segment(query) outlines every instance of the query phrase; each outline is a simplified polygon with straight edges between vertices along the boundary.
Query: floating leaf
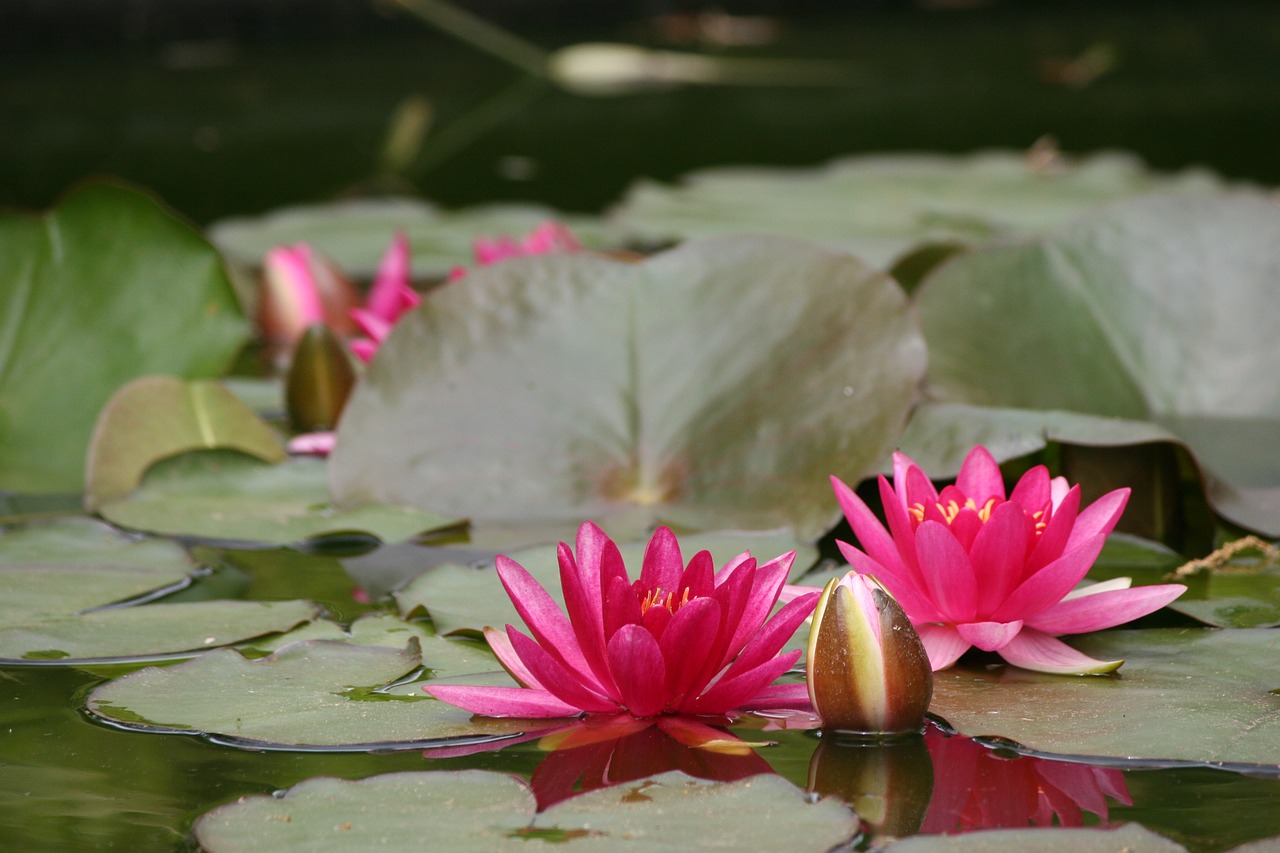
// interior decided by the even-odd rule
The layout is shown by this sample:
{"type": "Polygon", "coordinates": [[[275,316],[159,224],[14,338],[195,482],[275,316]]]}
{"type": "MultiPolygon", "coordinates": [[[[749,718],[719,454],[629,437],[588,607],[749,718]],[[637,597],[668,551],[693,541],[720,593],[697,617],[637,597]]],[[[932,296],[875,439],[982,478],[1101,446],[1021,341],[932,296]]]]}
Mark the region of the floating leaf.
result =
{"type": "Polygon", "coordinates": [[[853,481],[865,474],[894,444],[923,366],[924,352],[900,288],[854,258],[778,237],[693,242],[635,265],[576,254],[522,258],[470,272],[465,280],[443,288],[400,322],[348,402],[331,462],[331,484],[340,504],[379,500],[467,516],[477,525],[527,526],[537,531],[526,542],[569,537],[583,518],[594,519],[620,539],[640,535],[661,522],[685,529],[794,527],[803,538],[816,537],[835,520],[826,476],[835,472],[853,481]]]}
{"type": "Polygon", "coordinates": [[[155,539],[142,539],[124,534],[112,527],[99,521],[85,518],[73,518],[5,530],[0,539],[0,565],[27,564],[32,563],[93,566],[103,564],[126,565],[184,575],[195,567],[184,549],[174,542],[155,539]]]}
{"type": "Polygon", "coordinates": [[[537,813],[534,796],[520,780],[503,774],[468,770],[385,774],[353,782],[324,777],[303,781],[280,797],[255,796],[216,809],[198,820],[194,831],[201,848],[213,853],[274,849],[305,849],[315,851],[356,851],[379,847],[410,850],[428,844],[438,849],[456,851],[529,851],[531,842],[569,843],[570,849],[582,852],[630,849],[684,851],[700,842],[730,851],[772,853],[779,850],[824,852],[850,841],[859,832],[856,816],[834,799],[810,802],[803,791],[779,777],[764,775],[733,783],[706,783],[676,771],[618,787],[584,793],[537,813]]]}
{"type": "Polygon", "coordinates": [[[247,405],[216,381],[186,381],[170,376],[149,376],[133,380],[116,392],[101,412],[90,444],[85,485],[85,507],[92,512],[105,501],[125,497],[139,485],[146,470],[156,461],[190,451],[219,448],[239,451],[269,462],[280,462],[286,455],[276,434],[247,405]]]}
{"type": "Polygon", "coordinates": [[[210,226],[210,238],[237,261],[255,268],[273,246],[306,241],[351,275],[371,280],[391,238],[399,230],[409,236],[415,274],[441,277],[454,267],[474,264],[473,243],[477,237],[522,236],[544,221],[554,219],[567,224],[587,247],[605,247],[613,242],[602,223],[594,217],[567,215],[542,206],[526,204],[490,205],[446,212],[414,199],[352,201],[287,208],[259,217],[227,219],[210,226]]]}
{"type": "Polygon", "coordinates": [[[1219,630],[1197,629],[1116,630],[1070,639],[1085,654],[1105,660],[1123,658],[1127,661],[1116,677],[1072,677],[1041,675],[1007,667],[994,672],[957,668],[936,673],[933,710],[966,735],[1005,737],[1035,751],[1065,755],[1238,764],[1280,764],[1280,698],[1273,692],[1280,687],[1280,676],[1262,662],[1274,660],[1280,651],[1280,631],[1257,629],[1219,630]]]}
{"type": "Polygon", "coordinates": [[[1113,153],[1093,155],[1053,170],[1036,170],[1021,152],[987,152],[960,157],[937,155],[879,155],[850,157],[816,169],[737,167],[708,169],[686,176],[677,187],[642,181],[635,185],[614,213],[616,223],[626,236],[645,241],[677,240],[726,234],[763,233],[800,237],[848,251],[886,268],[914,247],[927,243],[975,243],[997,236],[1041,233],[1096,205],[1127,196],[1161,190],[1189,195],[1214,191],[1222,184],[1208,173],[1194,170],[1170,176],[1151,173],[1134,157],[1113,153]]]}
{"type": "MultiPolygon", "coordinates": [[[[1042,239],[972,251],[941,266],[917,290],[917,302],[930,347],[929,393],[940,400],[1036,412],[1008,418],[993,412],[989,422],[1014,441],[1034,446],[1049,430],[1056,439],[1073,443],[1115,445],[1171,436],[1185,444],[1205,472],[1214,509],[1235,522],[1274,535],[1280,530],[1280,400],[1273,373],[1280,360],[1280,306],[1273,289],[1280,268],[1280,206],[1262,197],[1238,194],[1197,198],[1154,197],[1124,202],[1042,239]],[[1105,418],[1123,418],[1108,432],[1105,418]]],[[[948,429],[935,425],[927,435],[933,440],[948,429]]]]}
{"type": "Polygon", "coordinates": [[[365,531],[385,541],[398,541],[459,524],[455,520],[405,507],[370,504],[340,511],[332,506],[325,482],[325,462],[313,459],[296,459],[280,465],[267,465],[236,453],[211,452],[187,455],[158,463],[148,472],[141,487],[127,497],[105,502],[99,510],[103,517],[123,527],[165,535],[282,545],[336,532],[365,531]]]}
{"type": "Polygon", "coordinates": [[[224,370],[245,340],[247,330],[217,252],[201,236],[149,196],[122,186],[98,183],[80,186],[43,217],[0,213],[0,378],[0,399],[4,399],[4,417],[0,419],[0,489],[31,492],[78,492],[83,484],[87,444],[98,412],[119,385],[144,374],[171,374],[193,378],[212,377],[224,370]]]}
{"type": "Polygon", "coordinates": [[[187,582],[187,573],[181,568],[170,569],[108,564],[88,566],[31,563],[23,565],[0,565],[0,626],[29,624],[56,617],[65,617],[84,610],[136,598],[163,588],[173,588],[187,582]]]}
{"type": "Polygon", "coordinates": [[[67,664],[113,659],[142,658],[202,651],[291,628],[315,616],[315,606],[305,601],[268,602],[212,601],[204,602],[161,604],[97,610],[63,618],[47,618],[26,624],[10,624],[0,629],[0,661],[29,663],[39,661],[67,664]]]}
{"type": "MultiPolygon", "coordinates": [[[[144,731],[202,733],[222,743],[259,748],[357,750],[395,746],[416,746],[441,739],[498,737],[522,732],[529,721],[472,719],[470,713],[429,697],[419,689],[397,697],[376,690],[413,672],[424,662],[416,640],[399,649],[315,640],[291,644],[264,658],[250,661],[234,650],[218,650],[176,666],[144,669],[98,687],[89,697],[89,711],[115,724],[144,731]]],[[[475,654],[488,667],[493,662],[475,654]]]]}
{"type": "MultiPolygon", "coordinates": [[[[440,565],[430,569],[394,595],[401,613],[407,616],[423,609],[428,612],[437,631],[443,635],[463,631],[479,633],[485,626],[524,625],[491,566],[482,568],[458,565],[440,565]]],[[[793,578],[803,573],[816,560],[816,549],[797,544],[788,533],[707,532],[680,537],[681,552],[686,562],[700,550],[710,550],[717,568],[748,549],[761,563],[790,550],[797,550],[793,578]]],[[[507,554],[523,567],[545,588],[560,607],[564,605],[555,546],[539,546],[507,554]]],[[[618,545],[632,578],[638,578],[646,542],[630,542],[618,545]]]]}

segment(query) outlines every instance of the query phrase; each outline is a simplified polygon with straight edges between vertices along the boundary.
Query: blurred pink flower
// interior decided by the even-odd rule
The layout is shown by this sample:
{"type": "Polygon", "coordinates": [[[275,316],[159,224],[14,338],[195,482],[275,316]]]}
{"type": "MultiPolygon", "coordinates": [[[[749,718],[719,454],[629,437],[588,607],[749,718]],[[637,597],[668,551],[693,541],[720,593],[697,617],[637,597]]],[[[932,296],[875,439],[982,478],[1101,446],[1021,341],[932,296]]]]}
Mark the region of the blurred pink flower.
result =
{"type": "Polygon", "coordinates": [[[967,455],[955,484],[938,492],[923,471],[906,455],[894,454],[894,487],[881,475],[879,484],[888,530],[849,487],[833,476],[835,494],[862,548],[837,543],[854,571],[876,577],[901,605],[915,625],[935,671],[950,666],[971,646],[999,653],[1007,662],[1027,669],[1060,674],[1094,674],[1114,671],[1124,660],[1099,661],[1074,650],[1054,637],[1111,628],[1159,609],[1186,590],[1180,583],[1129,588],[1130,579],[1122,578],[1075,589],[1096,559],[1124,509],[1129,490],[1112,491],[1081,511],[1079,486],[1069,487],[1063,477],[1051,479],[1044,465],[1030,469],[1007,497],[998,465],[986,449],[978,446],[967,455]]]}
{"type": "MultiPolygon", "coordinates": [[[[482,237],[476,238],[473,249],[476,265],[485,266],[514,257],[565,252],[579,252],[584,248],[574,234],[563,224],[553,221],[548,221],[539,225],[521,240],[505,236],[496,238],[482,237]]],[[[456,267],[449,273],[449,279],[454,280],[464,277],[467,273],[465,267],[456,267]]]]}
{"type": "Polygon", "coordinates": [[[632,583],[616,545],[590,521],[579,528],[575,555],[564,542],[559,547],[560,575],[568,617],[523,567],[502,555],[497,558],[497,574],[533,638],[508,625],[505,633],[486,628],[485,637],[503,665],[523,687],[493,687],[425,684],[424,689],[433,696],[482,716],[535,718],[624,712],[643,719],[664,714],[717,715],[740,709],[809,707],[806,685],[770,685],[797,661],[801,651],[779,652],[818,601],[818,591],[796,598],[768,619],[795,555],[793,551],[760,566],[745,552],[715,572],[710,552],[699,552],[685,565],[675,536],[667,527],[657,529],[645,552],[640,578],[632,583]]]}
{"type": "Polygon", "coordinates": [[[366,337],[357,337],[350,342],[350,349],[362,362],[368,363],[394,325],[402,315],[420,303],[421,298],[411,285],[409,241],[403,232],[397,232],[380,263],[378,271],[364,306],[351,309],[350,316],[366,337]]]}

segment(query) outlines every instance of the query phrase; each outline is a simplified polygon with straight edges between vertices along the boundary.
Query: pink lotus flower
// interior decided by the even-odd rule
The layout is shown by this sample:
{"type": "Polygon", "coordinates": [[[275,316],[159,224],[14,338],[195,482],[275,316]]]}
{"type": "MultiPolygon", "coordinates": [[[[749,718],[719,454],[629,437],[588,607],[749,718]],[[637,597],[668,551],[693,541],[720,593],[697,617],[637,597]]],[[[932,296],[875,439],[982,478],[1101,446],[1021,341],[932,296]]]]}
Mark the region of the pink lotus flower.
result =
{"type": "Polygon", "coordinates": [[[799,659],[800,650],[778,653],[817,604],[817,591],[791,601],[767,622],[795,555],[793,551],[761,565],[744,552],[715,573],[710,553],[702,550],[685,565],[674,533],[659,527],[647,547],[639,580],[632,583],[616,546],[597,526],[588,522],[579,528],[575,555],[564,542],[559,547],[560,574],[568,618],[522,566],[503,556],[497,558],[497,574],[533,638],[508,625],[504,633],[487,627],[485,637],[503,665],[523,687],[425,685],[423,689],[437,698],[484,716],[537,718],[626,712],[640,719],[664,714],[713,715],[756,708],[808,707],[806,685],[770,685],[799,659]]]}
{"type": "MultiPolygon", "coordinates": [[[[562,252],[577,252],[583,250],[583,246],[567,227],[555,221],[547,221],[538,226],[522,239],[518,240],[505,236],[496,238],[480,237],[475,240],[473,249],[476,265],[486,266],[514,257],[562,252]]],[[[449,273],[449,279],[454,280],[464,277],[466,273],[465,267],[456,267],[449,273]]]]}
{"type": "Polygon", "coordinates": [[[362,362],[368,363],[399,318],[418,304],[421,298],[411,285],[409,244],[405,233],[398,232],[383,257],[364,307],[351,309],[350,316],[366,337],[351,340],[350,349],[362,362]]]}
{"type": "Polygon", "coordinates": [[[935,671],[950,666],[970,647],[997,652],[1009,663],[1027,669],[1060,674],[1094,674],[1114,671],[1124,660],[1099,661],[1074,650],[1054,637],[1111,628],[1159,609],[1186,590],[1180,583],[1129,588],[1130,579],[1123,578],[1074,589],[1095,561],[1128,500],[1128,489],[1112,491],[1081,511],[1079,486],[1069,487],[1063,477],[1051,479],[1043,465],[1026,472],[1007,499],[999,467],[986,449],[977,446],[966,456],[956,483],[939,492],[916,464],[902,453],[894,455],[894,487],[881,475],[878,483],[889,530],[848,486],[833,476],[835,494],[862,547],[837,543],[854,571],[875,576],[897,599],[917,629],[935,671]]]}

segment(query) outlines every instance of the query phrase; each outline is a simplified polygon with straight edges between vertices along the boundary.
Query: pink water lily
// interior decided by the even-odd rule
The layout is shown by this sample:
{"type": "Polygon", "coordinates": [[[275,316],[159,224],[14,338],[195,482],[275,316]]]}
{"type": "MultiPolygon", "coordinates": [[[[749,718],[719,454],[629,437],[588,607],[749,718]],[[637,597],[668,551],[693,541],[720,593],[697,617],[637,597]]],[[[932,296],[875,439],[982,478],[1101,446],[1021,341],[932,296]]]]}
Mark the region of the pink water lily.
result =
{"type": "Polygon", "coordinates": [[[1124,660],[1102,661],[1086,656],[1054,637],[1110,628],[1155,611],[1186,591],[1180,583],[1131,588],[1127,577],[1078,588],[1121,515],[1130,493],[1126,488],[1110,492],[1082,510],[1079,486],[1068,486],[1064,478],[1051,478],[1043,465],[1028,470],[1007,498],[999,467],[986,449],[977,446],[967,455],[955,484],[938,491],[922,470],[905,454],[894,455],[894,484],[878,479],[888,530],[848,486],[833,476],[835,494],[862,548],[837,543],[854,571],[875,576],[897,599],[917,629],[935,671],[952,665],[970,646],[997,653],[1008,662],[1025,669],[1064,674],[1094,674],[1114,671],[1124,660]]]}
{"type": "Polygon", "coordinates": [[[397,232],[382,259],[365,305],[351,310],[350,316],[365,336],[350,341],[350,349],[362,362],[368,363],[400,317],[420,303],[421,296],[411,287],[409,242],[404,232],[397,232]]]}
{"type": "MultiPolygon", "coordinates": [[[[519,239],[503,236],[495,238],[479,237],[474,240],[473,249],[476,266],[486,266],[514,257],[565,252],[578,252],[583,250],[581,243],[568,227],[556,221],[546,221],[539,225],[523,238],[519,239]]],[[[456,267],[449,273],[449,279],[454,280],[464,277],[466,273],[465,267],[456,267]]]]}
{"type": "Polygon", "coordinates": [[[702,550],[685,564],[675,534],[660,527],[648,543],[639,580],[631,581],[617,547],[594,523],[579,527],[575,552],[562,542],[557,551],[567,616],[523,567],[506,557],[497,557],[498,576],[529,630],[529,636],[508,624],[504,633],[487,627],[484,634],[499,661],[523,687],[425,685],[423,689],[437,698],[484,716],[537,718],[625,712],[640,719],[665,714],[712,715],[758,708],[808,708],[805,684],[773,685],[775,679],[796,663],[801,651],[779,652],[813,610],[819,592],[797,597],[768,619],[795,556],[794,551],[760,565],[745,552],[716,572],[711,555],[702,550]]]}

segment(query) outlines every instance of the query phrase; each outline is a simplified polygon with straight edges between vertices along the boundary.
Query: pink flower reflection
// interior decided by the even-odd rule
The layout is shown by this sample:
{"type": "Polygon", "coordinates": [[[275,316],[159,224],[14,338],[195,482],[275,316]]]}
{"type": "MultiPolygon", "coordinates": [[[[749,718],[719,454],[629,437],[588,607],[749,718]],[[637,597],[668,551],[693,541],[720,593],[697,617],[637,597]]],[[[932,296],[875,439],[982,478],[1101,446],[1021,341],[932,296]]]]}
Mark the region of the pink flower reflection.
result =
{"type": "Polygon", "coordinates": [[[1084,827],[1084,812],[1093,813],[1104,827],[1109,821],[1108,798],[1127,806],[1133,803],[1121,770],[1027,756],[1007,758],[967,737],[949,736],[931,725],[924,738],[934,766],[934,789],[920,832],[925,834],[954,833],[986,829],[1060,826],[1065,827],[1084,827]]]}

